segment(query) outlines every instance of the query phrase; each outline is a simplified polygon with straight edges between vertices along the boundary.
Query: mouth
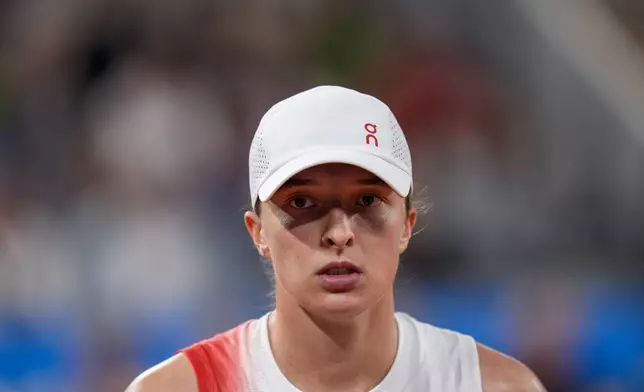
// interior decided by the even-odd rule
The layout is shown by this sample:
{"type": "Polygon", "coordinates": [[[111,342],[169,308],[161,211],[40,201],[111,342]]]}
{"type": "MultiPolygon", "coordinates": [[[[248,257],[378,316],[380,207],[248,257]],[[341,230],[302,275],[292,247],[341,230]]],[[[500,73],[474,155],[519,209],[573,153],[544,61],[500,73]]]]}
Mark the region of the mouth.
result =
{"type": "Polygon", "coordinates": [[[363,279],[364,275],[361,269],[352,263],[346,261],[330,262],[318,271],[317,276],[322,288],[328,292],[337,294],[349,292],[357,288],[363,279]]]}
{"type": "Polygon", "coordinates": [[[362,270],[355,265],[347,261],[335,261],[327,264],[319,270],[318,269],[317,275],[343,275],[358,274],[362,274],[362,270]]]}

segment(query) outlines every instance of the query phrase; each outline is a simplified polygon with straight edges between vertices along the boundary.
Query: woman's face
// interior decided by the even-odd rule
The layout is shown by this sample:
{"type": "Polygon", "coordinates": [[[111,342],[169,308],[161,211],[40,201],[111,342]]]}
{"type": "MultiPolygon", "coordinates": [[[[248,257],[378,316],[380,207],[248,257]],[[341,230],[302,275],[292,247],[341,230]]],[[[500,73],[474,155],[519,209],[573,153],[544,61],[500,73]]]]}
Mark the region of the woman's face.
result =
{"type": "Polygon", "coordinates": [[[286,302],[294,303],[315,314],[356,316],[388,296],[393,296],[393,286],[399,262],[399,256],[407,247],[416,218],[416,210],[406,211],[405,200],[377,177],[358,167],[342,164],[325,164],[308,169],[296,175],[284,184],[268,202],[262,204],[260,217],[251,212],[247,213],[245,219],[247,227],[260,253],[272,262],[276,277],[277,307],[284,296],[286,302]]]}

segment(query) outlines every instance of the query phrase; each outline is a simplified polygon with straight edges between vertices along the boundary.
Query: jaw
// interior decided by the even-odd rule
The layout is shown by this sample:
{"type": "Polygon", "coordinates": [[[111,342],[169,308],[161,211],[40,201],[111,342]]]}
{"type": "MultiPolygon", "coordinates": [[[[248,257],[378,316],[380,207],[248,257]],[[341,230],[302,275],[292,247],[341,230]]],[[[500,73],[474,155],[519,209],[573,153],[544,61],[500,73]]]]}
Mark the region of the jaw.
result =
{"type": "Polygon", "coordinates": [[[393,315],[394,309],[393,292],[378,296],[368,292],[362,287],[352,291],[341,293],[332,293],[325,291],[320,291],[303,301],[298,302],[296,306],[300,308],[306,313],[308,317],[322,323],[347,327],[356,324],[360,324],[362,319],[371,319],[371,315],[384,313],[393,315]]]}
{"type": "Polygon", "coordinates": [[[358,298],[347,296],[332,296],[328,295],[314,311],[304,310],[307,316],[317,327],[339,345],[352,345],[362,340],[363,335],[377,326],[382,325],[393,319],[394,309],[393,296],[384,296],[373,301],[366,298],[358,298]]]}
{"type": "MultiPolygon", "coordinates": [[[[344,324],[356,322],[367,314],[376,313],[385,313],[394,314],[394,301],[393,282],[389,284],[382,281],[385,276],[377,277],[375,281],[373,276],[368,270],[364,270],[359,284],[349,290],[341,292],[332,292],[323,286],[318,275],[314,273],[305,279],[300,280],[296,285],[284,285],[285,281],[280,280],[276,275],[275,286],[275,307],[282,312],[295,314],[301,312],[309,318],[313,318],[330,322],[344,324]]],[[[293,283],[292,276],[288,281],[293,283]]]]}
{"type": "Polygon", "coordinates": [[[357,317],[361,314],[369,309],[369,300],[363,294],[356,291],[341,293],[335,293],[323,292],[316,296],[313,312],[319,316],[340,322],[345,322],[357,317]]]}

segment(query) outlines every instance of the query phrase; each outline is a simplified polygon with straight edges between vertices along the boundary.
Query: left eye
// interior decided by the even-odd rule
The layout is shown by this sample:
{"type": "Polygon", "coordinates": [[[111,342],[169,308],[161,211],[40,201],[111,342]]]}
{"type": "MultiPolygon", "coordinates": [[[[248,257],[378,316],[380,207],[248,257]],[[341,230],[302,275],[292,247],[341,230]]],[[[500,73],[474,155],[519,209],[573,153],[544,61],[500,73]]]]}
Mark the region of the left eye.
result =
{"type": "Polygon", "coordinates": [[[361,206],[368,207],[377,205],[382,202],[382,198],[381,200],[378,196],[372,195],[365,195],[358,199],[358,200],[357,204],[361,206]]]}

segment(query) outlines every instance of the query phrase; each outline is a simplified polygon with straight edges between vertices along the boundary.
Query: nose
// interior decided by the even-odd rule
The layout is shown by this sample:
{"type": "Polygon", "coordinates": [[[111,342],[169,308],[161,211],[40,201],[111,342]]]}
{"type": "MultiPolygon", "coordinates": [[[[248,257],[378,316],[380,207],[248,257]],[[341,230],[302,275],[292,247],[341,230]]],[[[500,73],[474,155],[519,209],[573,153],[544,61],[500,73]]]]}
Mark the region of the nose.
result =
{"type": "Polygon", "coordinates": [[[353,245],[355,237],[351,225],[349,216],[342,209],[333,209],[329,214],[329,223],[322,237],[322,245],[326,247],[337,248],[335,249],[340,250],[353,245]]]}

